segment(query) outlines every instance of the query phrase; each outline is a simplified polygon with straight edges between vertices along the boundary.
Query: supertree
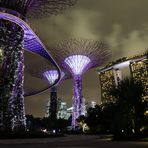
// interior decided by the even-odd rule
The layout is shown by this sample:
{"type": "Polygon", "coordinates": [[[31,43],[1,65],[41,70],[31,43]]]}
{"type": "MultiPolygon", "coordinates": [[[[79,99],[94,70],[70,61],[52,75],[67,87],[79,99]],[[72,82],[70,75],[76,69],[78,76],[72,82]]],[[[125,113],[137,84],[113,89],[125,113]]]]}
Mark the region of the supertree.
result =
{"type": "MultiPolygon", "coordinates": [[[[2,48],[4,52],[3,62],[2,67],[2,76],[3,78],[0,87],[1,94],[0,99],[2,100],[3,104],[1,104],[1,115],[2,123],[0,123],[3,127],[4,129],[11,130],[22,127],[25,128],[25,124],[24,99],[24,94],[23,87],[24,75],[23,77],[24,69],[24,61],[23,50],[24,32],[23,27],[18,24],[18,22],[13,22],[9,20],[5,19],[1,18],[3,19],[0,19],[0,48],[2,48]]],[[[0,0],[0,13],[10,14],[11,17],[15,16],[20,19],[25,20],[26,16],[30,16],[37,17],[45,15],[50,15],[59,13],[64,9],[74,4],[76,0],[0,0]]],[[[29,34],[28,37],[29,39],[29,34]]]]}
{"type": "MultiPolygon", "coordinates": [[[[50,89],[50,99],[48,104],[49,104],[48,108],[46,109],[48,109],[49,117],[53,120],[55,120],[57,116],[57,85],[51,88],[50,89]]],[[[50,85],[58,78],[58,71],[56,70],[50,70],[45,72],[44,71],[43,75],[45,79],[47,79],[50,85]]],[[[61,80],[61,81],[65,79],[66,77],[65,73],[62,71],[61,80]]]]}
{"type": "Polygon", "coordinates": [[[69,39],[71,40],[66,40],[59,43],[49,48],[53,49],[53,53],[52,53],[54,57],[62,67],[67,68],[71,73],[73,77],[74,84],[73,95],[73,104],[72,123],[73,130],[77,126],[77,124],[76,120],[79,116],[84,114],[84,102],[82,90],[82,75],[89,69],[94,67],[99,66],[105,63],[109,58],[111,54],[110,53],[108,49],[108,46],[102,42],[95,41],[86,39],[69,39]]]}
{"type": "MultiPolygon", "coordinates": [[[[47,82],[47,85],[51,85],[50,86],[55,83],[55,82],[58,78],[59,74],[57,70],[57,69],[50,64],[46,63],[48,62],[44,60],[41,60],[36,66],[35,61],[31,61],[34,63],[26,63],[27,65],[26,69],[29,74],[35,78],[37,78],[41,79],[46,82],[47,82]],[[35,65],[33,69],[32,67],[32,64],[35,65]]],[[[57,100],[58,102],[57,94],[57,90],[59,85],[65,80],[71,78],[70,74],[66,69],[62,68],[61,73],[61,78],[59,82],[57,84],[50,88],[50,96],[47,104],[46,117],[50,117],[53,120],[55,120],[57,116],[57,100]]]]}

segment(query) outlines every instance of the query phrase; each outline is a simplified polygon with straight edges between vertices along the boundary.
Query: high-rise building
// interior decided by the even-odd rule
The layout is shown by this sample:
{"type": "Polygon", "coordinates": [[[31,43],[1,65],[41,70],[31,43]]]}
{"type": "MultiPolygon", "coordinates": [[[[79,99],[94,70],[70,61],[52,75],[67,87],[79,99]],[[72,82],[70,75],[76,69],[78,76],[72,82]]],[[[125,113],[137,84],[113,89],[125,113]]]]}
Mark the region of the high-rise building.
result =
{"type": "Polygon", "coordinates": [[[144,99],[148,100],[148,54],[146,53],[147,54],[140,55],[130,58],[123,58],[113,62],[110,64],[109,64],[103,68],[98,71],[100,79],[101,93],[101,99],[102,103],[113,102],[114,100],[113,96],[110,95],[110,91],[113,87],[117,87],[119,83],[122,79],[123,74],[122,72],[122,68],[128,68],[128,71],[130,71],[130,76],[136,80],[142,82],[144,89],[146,94],[144,95],[143,96],[144,99]]]}
{"type": "Polygon", "coordinates": [[[49,112],[50,104],[50,100],[49,98],[47,105],[46,106],[46,110],[45,117],[49,117],[49,112]]]}
{"type": "Polygon", "coordinates": [[[140,81],[142,84],[144,88],[145,94],[144,93],[143,98],[148,100],[148,59],[145,55],[144,57],[139,58],[131,61],[130,64],[130,69],[132,78],[136,80],[136,81],[140,81]]]}
{"type": "Polygon", "coordinates": [[[57,115],[57,119],[68,119],[67,114],[67,103],[63,101],[60,99],[58,99],[58,104],[57,115]]]}
{"type": "Polygon", "coordinates": [[[112,67],[108,69],[104,69],[104,70],[99,72],[100,79],[101,91],[101,99],[102,103],[112,102],[116,100],[115,99],[110,93],[111,89],[114,87],[118,86],[118,84],[121,80],[122,79],[121,75],[121,71],[119,69],[115,69],[112,67]]]}
{"type": "MultiPolygon", "coordinates": [[[[71,115],[71,113],[72,113],[70,109],[68,109],[68,107],[67,103],[60,98],[58,98],[57,101],[57,119],[64,119],[68,120],[71,115]]],[[[50,109],[50,104],[51,106],[50,102],[50,98],[48,102],[48,104],[47,102],[45,117],[49,117],[50,115],[50,111],[49,113],[50,109]]]]}

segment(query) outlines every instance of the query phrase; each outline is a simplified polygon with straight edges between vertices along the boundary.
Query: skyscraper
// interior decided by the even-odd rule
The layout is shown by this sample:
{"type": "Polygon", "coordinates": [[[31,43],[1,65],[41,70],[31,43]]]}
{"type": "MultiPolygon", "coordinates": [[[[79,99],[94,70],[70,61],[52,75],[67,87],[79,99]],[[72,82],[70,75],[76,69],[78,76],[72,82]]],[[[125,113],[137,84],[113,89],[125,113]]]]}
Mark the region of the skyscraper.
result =
{"type": "Polygon", "coordinates": [[[57,119],[68,119],[67,116],[67,103],[61,99],[59,97],[58,101],[58,105],[57,114],[57,119]]]}
{"type": "Polygon", "coordinates": [[[137,81],[140,81],[142,84],[144,88],[145,94],[143,96],[145,100],[147,98],[148,101],[148,59],[145,55],[144,57],[138,58],[134,60],[131,61],[130,64],[131,77],[137,81]]]}
{"type": "Polygon", "coordinates": [[[117,87],[121,80],[122,80],[122,76],[124,76],[122,72],[122,68],[128,68],[128,71],[130,71],[130,76],[136,80],[136,81],[140,81],[142,83],[146,94],[142,96],[144,97],[143,98],[148,100],[148,55],[144,53],[144,54],[136,56],[129,58],[123,58],[116,61],[114,61],[98,71],[99,77],[100,77],[101,95],[101,99],[102,103],[106,103],[115,101],[113,97],[110,95],[110,91],[113,87],[117,87]]]}
{"type": "Polygon", "coordinates": [[[115,101],[115,98],[110,94],[110,90],[114,87],[118,86],[118,84],[121,80],[122,79],[121,75],[121,71],[119,69],[115,69],[112,67],[113,68],[105,69],[104,70],[99,72],[100,81],[101,89],[101,99],[102,103],[113,102],[115,101]]]}

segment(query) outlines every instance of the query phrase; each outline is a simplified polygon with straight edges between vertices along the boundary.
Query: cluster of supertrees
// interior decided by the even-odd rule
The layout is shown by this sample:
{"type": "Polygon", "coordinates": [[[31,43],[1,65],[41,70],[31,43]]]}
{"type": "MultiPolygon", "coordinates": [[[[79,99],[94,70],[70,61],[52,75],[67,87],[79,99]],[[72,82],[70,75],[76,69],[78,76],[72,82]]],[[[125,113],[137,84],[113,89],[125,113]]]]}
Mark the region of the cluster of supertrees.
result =
{"type": "MultiPolygon", "coordinates": [[[[50,47],[53,56],[63,70],[63,75],[62,73],[61,81],[71,77],[73,78],[74,85],[73,92],[73,101],[72,105],[73,109],[72,116],[72,121],[71,125],[73,129],[76,129],[77,125],[76,119],[81,115],[85,115],[85,101],[83,97],[82,86],[82,75],[88,70],[94,67],[99,66],[103,64],[109,59],[111,55],[109,50],[107,44],[97,41],[86,39],[68,39],[70,40],[65,40],[61,42],[50,47]],[[68,74],[71,73],[71,76],[68,74]]],[[[57,84],[56,86],[51,88],[50,90],[49,117],[54,120],[56,119],[57,115],[57,84]]],[[[54,83],[58,76],[58,72],[55,70],[48,70],[44,71],[39,74],[39,70],[30,68],[29,70],[34,76],[42,78],[43,77],[47,79],[49,83],[50,84],[54,83]]]]}
{"type": "MultiPolygon", "coordinates": [[[[1,70],[2,76],[2,80],[0,86],[0,126],[5,130],[12,130],[22,128],[20,129],[25,129],[26,123],[25,119],[24,102],[24,92],[23,88],[24,78],[24,52],[23,48],[24,36],[24,32],[23,28],[16,23],[5,19],[0,19],[0,47],[3,51],[3,58],[1,70]]],[[[108,51],[108,47],[104,43],[96,41],[84,39],[69,39],[71,40],[66,40],[58,44],[51,47],[53,56],[58,62],[61,67],[66,69],[71,72],[73,79],[74,83],[72,123],[73,130],[77,125],[76,119],[80,116],[84,114],[84,103],[82,89],[82,75],[89,69],[100,65],[107,61],[111,54],[108,51]]],[[[57,14],[61,12],[66,8],[73,5],[77,0],[0,0],[0,13],[3,12],[18,17],[23,20],[26,20],[26,17],[42,17],[46,15],[50,15],[57,14]]],[[[56,86],[51,89],[51,108],[50,110],[52,118],[54,119],[56,115],[56,102],[57,98],[56,91],[56,86]]],[[[48,80],[50,84],[54,82],[57,78],[56,71],[48,71],[43,74],[48,80]]]]}
{"type": "MultiPolygon", "coordinates": [[[[73,109],[72,114],[72,120],[71,125],[74,130],[76,129],[77,125],[77,118],[81,115],[85,115],[85,101],[83,97],[82,86],[82,75],[88,70],[95,67],[99,66],[103,64],[109,59],[111,55],[109,50],[107,44],[97,41],[86,39],[68,39],[70,40],[65,40],[61,42],[50,47],[53,56],[63,70],[63,74],[61,78],[62,81],[68,78],[72,77],[73,79],[74,84],[73,93],[72,105],[73,109]],[[69,73],[71,73],[71,76],[69,76],[69,73]]],[[[50,88],[50,100],[49,115],[52,120],[56,119],[57,115],[57,86],[50,88]]],[[[58,74],[56,70],[48,70],[44,72],[44,71],[39,74],[40,73],[37,72],[41,70],[32,70],[31,67],[29,71],[34,75],[34,76],[42,78],[42,76],[47,79],[50,84],[54,83],[58,76],[58,74]]]]}
{"type": "MultiPolygon", "coordinates": [[[[23,48],[24,38],[24,32],[23,28],[16,23],[6,19],[1,18],[3,19],[0,19],[0,47],[3,51],[3,58],[1,72],[2,70],[2,80],[0,86],[0,93],[1,91],[0,98],[0,128],[4,130],[25,129],[26,125],[25,113],[24,108],[24,92],[23,88],[24,78],[24,52],[23,48]]],[[[76,0],[0,0],[0,13],[7,14],[11,15],[23,20],[26,20],[26,17],[41,17],[45,15],[50,15],[59,13],[64,9],[74,4],[76,0]]]]}

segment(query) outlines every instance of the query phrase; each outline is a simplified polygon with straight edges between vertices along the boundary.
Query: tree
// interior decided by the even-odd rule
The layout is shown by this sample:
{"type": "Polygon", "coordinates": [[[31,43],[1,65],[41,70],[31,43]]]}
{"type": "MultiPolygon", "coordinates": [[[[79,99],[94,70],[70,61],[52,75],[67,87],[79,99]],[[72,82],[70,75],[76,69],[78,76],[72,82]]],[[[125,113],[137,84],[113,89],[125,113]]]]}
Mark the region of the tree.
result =
{"type": "Polygon", "coordinates": [[[103,128],[102,123],[102,110],[100,106],[96,105],[95,108],[92,108],[92,107],[88,109],[87,113],[86,122],[86,123],[90,129],[90,130],[92,133],[96,133],[102,131],[103,128]]]}
{"type": "Polygon", "coordinates": [[[117,109],[114,116],[114,121],[116,121],[116,129],[121,129],[119,130],[123,132],[129,128],[138,136],[140,133],[140,129],[142,122],[141,123],[143,116],[144,118],[144,105],[142,101],[142,94],[144,94],[144,89],[141,83],[134,80],[135,79],[129,78],[127,78],[125,79],[119,83],[118,87],[113,88],[110,93],[117,99],[116,105],[117,103],[117,109]]]}

